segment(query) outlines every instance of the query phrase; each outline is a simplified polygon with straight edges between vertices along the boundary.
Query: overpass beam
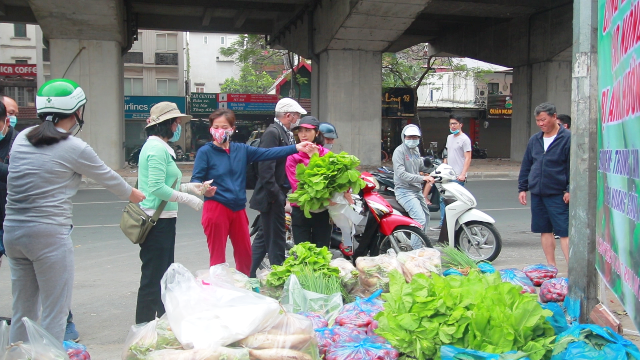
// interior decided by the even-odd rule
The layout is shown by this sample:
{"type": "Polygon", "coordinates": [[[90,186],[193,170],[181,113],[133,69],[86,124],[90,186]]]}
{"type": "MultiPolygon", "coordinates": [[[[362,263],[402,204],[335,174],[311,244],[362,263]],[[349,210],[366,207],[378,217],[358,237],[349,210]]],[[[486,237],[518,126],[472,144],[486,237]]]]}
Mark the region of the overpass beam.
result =
{"type": "Polygon", "coordinates": [[[382,59],[381,52],[376,52],[357,50],[327,50],[319,54],[319,63],[313,63],[312,80],[317,86],[312,86],[313,112],[320,121],[329,122],[336,126],[339,136],[333,150],[335,152],[345,151],[358,157],[363,165],[380,166],[381,112],[381,78],[382,59]]]}
{"type": "Polygon", "coordinates": [[[116,41],[84,40],[69,39],[50,39],[51,78],[66,78],[77,82],[83,89],[87,97],[87,102],[84,115],[85,123],[82,131],[78,136],[92,146],[96,152],[107,165],[115,169],[123,168],[124,160],[124,129],[123,80],[124,74],[120,43],[116,41]]]}

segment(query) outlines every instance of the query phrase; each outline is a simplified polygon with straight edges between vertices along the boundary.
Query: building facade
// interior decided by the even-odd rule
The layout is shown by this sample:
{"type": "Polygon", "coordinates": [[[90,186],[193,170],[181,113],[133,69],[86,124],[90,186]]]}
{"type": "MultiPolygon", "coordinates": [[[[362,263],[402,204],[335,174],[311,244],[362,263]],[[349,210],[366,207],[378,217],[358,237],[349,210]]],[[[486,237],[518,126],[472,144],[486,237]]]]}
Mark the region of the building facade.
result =
{"type": "Polygon", "coordinates": [[[186,34],[186,41],[188,44],[188,59],[190,92],[211,93],[220,93],[220,86],[224,83],[225,79],[239,76],[240,70],[232,58],[225,57],[220,54],[220,49],[228,46],[238,39],[238,35],[219,33],[196,33],[192,32],[186,34]]]}

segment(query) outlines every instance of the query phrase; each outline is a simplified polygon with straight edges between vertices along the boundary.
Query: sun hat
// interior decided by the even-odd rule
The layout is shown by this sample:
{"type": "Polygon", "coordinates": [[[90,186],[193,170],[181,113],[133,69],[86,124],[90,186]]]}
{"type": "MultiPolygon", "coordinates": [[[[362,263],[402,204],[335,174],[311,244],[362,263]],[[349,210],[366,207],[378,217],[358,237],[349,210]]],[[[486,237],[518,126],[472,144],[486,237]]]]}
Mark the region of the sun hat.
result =
{"type": "Polygon", "coordinates": [[[318,129],[320,124],[319,120],[312,116],[304,116],[300,121],[297,126],[291,129],[291,131],[297,130],[301,127],[303,127],[311,129],[318,129]]]}
{"type": "Polygon", "coordinates": [[[294,113],[307,114],[307,111],[299,105],[299,103],[294,100],[290,98],[281,98],[276,105],[275,110],[276,113],[294,113]]]}
{"type": "Polygon", "coordinates": [[[184,121],[189,120],[193,117],[189,115],[182,114],[175,103],[167,102],[160,102],[153,106],[150,111],[150,116],[147,120],[147,124],[145,128],[151,126],[156,125],[166,120],[174,118],[179,118],[184,121]]]}

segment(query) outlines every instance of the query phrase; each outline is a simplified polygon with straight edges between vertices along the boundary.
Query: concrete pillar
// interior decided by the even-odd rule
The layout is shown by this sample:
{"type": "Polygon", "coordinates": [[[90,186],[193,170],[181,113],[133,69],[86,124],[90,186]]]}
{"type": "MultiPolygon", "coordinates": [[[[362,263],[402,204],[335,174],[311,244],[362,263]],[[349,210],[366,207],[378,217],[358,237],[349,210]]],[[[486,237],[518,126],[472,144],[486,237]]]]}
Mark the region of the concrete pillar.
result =
{"type": "Polygon", "coordinates": [[[571,109],[571,63],[567,61],[547,61],[514,68],[514,89],[513,93],[514,111],[512,118],[511,159],[521,161],[525,151],[530,136],[540,131],[535,121],[534,108],[544,102],[550,102],[556,105],[558,113],[569,114],[571,109]]]}
{"type": "Polygon", "coordinates": [[[569,299],[571,304],[579,304],[579,307],[569,306],[569,316],[578,317],[581,324],[589,322],[589,314],[599,302],[597,298],[598,276],[595,266],[596,258],[597,187],[598,111],[598,4],[598,0],[575,0],[573,15],[574,38],[572,70],[572,105],[571,109],[572,125],[570,191],[571,196],[569,225],[570,245],[569,278],[569,299]]]}
{"type": "Polygon", "coordinates": [[[349,50],[326,50],[319,55],[319,72],[315,67],[313,73],[318,73],[318,117],[320,121],[326,121],[335,125],[340,136],[334,147],[334,152],[345,151],[358,157],[363,165],[380,165],[381,118],[381,70],[382,64],[380,52],[349,50]]]}
{"type": "Polygon", "coordinates": [[[124,160],[124,139],[123,66],[120,43],[115,41],[80,40],[70,39],[50,39],[51,74],[53,79],[58,78],[66,78],[76,81],[83,89],[87,97],[87,102],[84,115],[85,124],[82,131],[78,136],[89,143],[103,161],[109,166],[115,169],[123,168],[124,160]]]}

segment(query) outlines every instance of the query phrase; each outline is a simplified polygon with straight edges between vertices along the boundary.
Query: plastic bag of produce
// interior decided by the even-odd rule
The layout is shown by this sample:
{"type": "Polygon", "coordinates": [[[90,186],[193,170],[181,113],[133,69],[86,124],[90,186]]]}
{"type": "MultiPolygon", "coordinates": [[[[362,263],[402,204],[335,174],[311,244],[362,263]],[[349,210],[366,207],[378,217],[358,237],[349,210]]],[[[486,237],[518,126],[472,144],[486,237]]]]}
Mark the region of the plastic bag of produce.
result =
{"type": "Polygon", "coordinates": [[[402,266],[398,261],[394,249],[390,249],[387,254],[380,255],[375,257],[359,257],[356,261],[356,267],[359,272],[359,281],[364,290],[370,293],[382,288],[387,293],[389,289],[389,277],[388,273],[393,270],[397,270],[401,273],[403,273],[402,266]]]}
{"type": "Polygon", "coordinates": [[[399,358],[399,352],[390,345],[385,338],[377,336],[355,336],[352,341],[335,343],[328,348],[325,359],[328,360],[352,360],[356,359],[379,360],[394,360],[399,358]]]}
{"type": "Polygon", "coordinates": [[[152,351],[165,349],[180,348],[181,344],[172,331],[168,319],[166,312],[162,317],[153,321],[146,323],[134,325],[130,328],[129,333],[125,341],[125,346],[122,355],[122,360],[134,360],[143,358],[152,351]]]}
{"type": "Polygon", "coordinates": [[[298,314],[284,313],[279,316],[279,320],[270,328],[264,331],[249,336],[236,343],[239,346],[250,349],[251,358],[266,359],[273,359],[268,354],[286,354],[292,357],[284,357],[281,359],[319,359],[318,347],[314,329],[311,320],[298,314]]]}
{"type": "Polygon", "coordinates": [[[604,328],[600,326],[591,324],[577,324],[558,336],[555,343],[551,360],[623,360],[640,359],[640,352],[637,347],[630,341],[624,338],[609,328],[604,328]]]}
{"type": "Polygon", "coordinates": [[[298,279],[295,275],[291,275],[287,280],[284,287],[283,295],[280,302],[285,310],[290,313],[309,312],[315,313],[323,316],[331,325],[343,305],[342,294],[338,293],[331,295],[325,295],[309,291],[302,288],[298,279]]]}
{"type": "Polygon", "coordinates": [[[364,218],[364,217],[355,212],[345,197],[343,193],[335,193],[331,199],[331,201],[336,204],[327,207],[330,216],[333,222],[341,231],[343,242],[345,246],[353,246],[353,235],[355,232],[355,224],[359,224],[364,218]]]}
{"type": "Polygon", "coordinates": [[[556,278],[554,279],[548,280],[543,283],[540,290],[540,300],[543,302],[563,302],[568,292],[568,278],[556,278]]]}
{"type": "Polygon", "coordinates": [[[367,334],[368,336],[372,336],[376,335],[375,331],[379,326],[378,321],[376,320],[374,320],[368,325],[367,330],[367,334]]]}
{"type": "Polygon", "coordinates": [[[355,302],[345,305],[336,319],[336,325],[345,326],[367,327],[374,321],[373,317],[378,313],[384,309],[383,302],[377,298],[381,295],[382,291],[378,290],[368,298],[363,299],[357,298],[355,302]]]}
{"type": "Polygon", "coordinates": [[[320,353],[320,355],[325,356],[327,350],[333,343],[340,342],[353,342],[353,339],[359,336],[361,337],[367,335],[365,329],[352,326],[335,326],[331,327],[315,329],[316,337],[320,353]]]}
{"type": "Polygon", "coordinates": [[[422,273],[428,276],[433,272],[440,274],[441,272],[441,256],[438,250],[431,248],[421,248],[423,249],[414,250],[407,252],[402,252],[397,255],[397,261],[401,263],[404,275],[408,283],[411,282],[412,277],[418,273],[422,273]]]}
{"type": "Polygon", "coordinates": [[[465,276],[458,270],[453,268],[449,268],[451,269],[448,269],[443,272],[443,276],[447,277],[448,276],[465,276]]]}
{"type": "Polygon", "coordinates": [[[485,262],[478,263],[478,268],[482,273],[487,274],[491,274],[495,273],[496,270],[493,265],[490,264],[485,262]]]}
{"type": "Polygon", "coordinates": [[[521,270],[513,268],[499,270],[502,281],[511,283],[515,285],[519,285],[523,287],[522,293],[530,293],[535,294],[536,290],[533,284],[525,274],[521,270]]]}
{"type": "Polygon", "coordinates": [[[217,281],[226,283],[236,287],[248,290],[253,290],[253,285],[250,281],[249,277],[234,268],[229,267],[229,264],[225,263],[212,266],[209,270],[209,282],[215,282],[217,281]]]}
{"type": "Polygon", "coordinates": [[[441,360],[512,360],[529,360],[526,353],[521,352],[519,353],[515,351],[508,352],[502,355],[467,349],[460,348],[449,345],[444,345],[440,347],[441,355],[441,360]]]}
{"type": "Polygon", "coordinates": [[[0,359],[7,360],[29,360],[33,359],[42,360],[67,360],[69,357],[60,342],[52,337],[49,333],[37,324],[24,316],[22,320],[26,328],[28,339],[27,343],[18,342],[18,343],[9,345],[5,352],[4,347],[0,353],[0,359]]]}
{"type": "Polygon", "coordinates": [[[63,346],[70,360],[91,360],[90,354],[88,352],[86,346],[70,341],[64,341],[63,346]]]}
{"type": "Polygon", "coordinates": [[[300,312],[299,315],[303,316],[311,320],[314,329],[320,328],[324,328],[328,326],[328,321],[322,316],[318,314],[309,312],[300,312]]]}
{"type": "Polygon", "coordinates": [[[526,275],[532,282],[536,286],[540,286],[544,281],[555,278],[558,272],[558,269],[552,265],[537,264],[535,265],[531,265],[524,268],[523,267],[523,271],[526,275]]]}
{"type": "Polygon", "coordinates": [[[337,267],[340,271],[340,275],[341,281],[343,286],[347,292],[351,292],[358,284],[358,277],[359,273],[356,269],[351,262],[343,258],[337,258],[330,261],[330,266],[337,267]]]}
{"type": "Polygon", "coordinates": [[[161,281],[162,298],[171,327],[177,338],[184,347],[190,349],[215,348],[227,345],[270,327],[277,320],[280,309],[279,303],[275,300],[250,291],[214,282],[208,286],[202,285],[182,264],[174,263],[168,269],[161,281]]]}
{"type": "Polygon", "coordinates": [[[546,303],[541,304],[542,308],[553,312],[553,315],[546,318],[548,322],[552,325],[556,334],[560,334],[567,330],[569,327],[566,317],[562,308],[560,305],[554,302],[546,303]]]}
{"type": "Polygon", "coordinates": [[[183,349],[168,349],[151,352],[144,360],[250,360],[249,349],[238,348],[218,347],[219,348],[208,349],[210,348],[185,350],[183,349]]]}

